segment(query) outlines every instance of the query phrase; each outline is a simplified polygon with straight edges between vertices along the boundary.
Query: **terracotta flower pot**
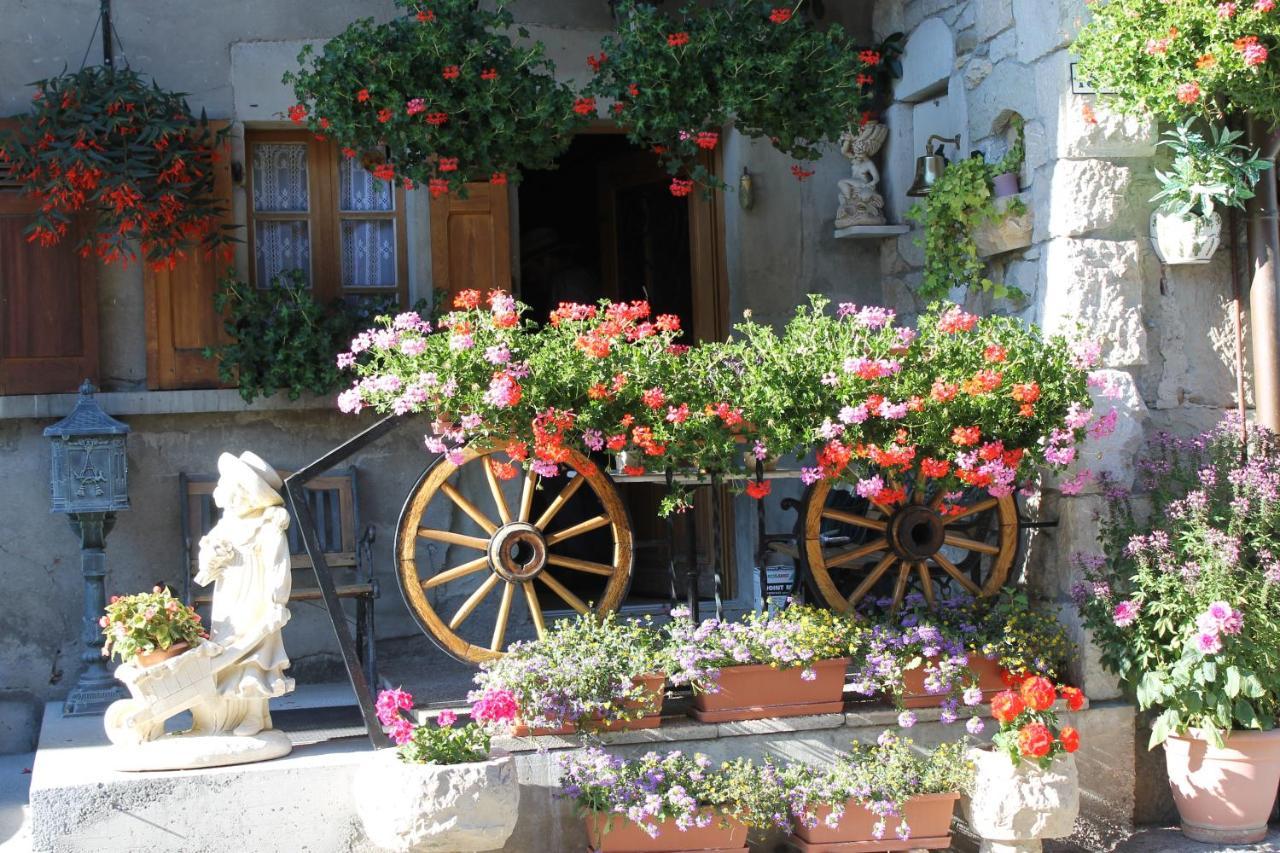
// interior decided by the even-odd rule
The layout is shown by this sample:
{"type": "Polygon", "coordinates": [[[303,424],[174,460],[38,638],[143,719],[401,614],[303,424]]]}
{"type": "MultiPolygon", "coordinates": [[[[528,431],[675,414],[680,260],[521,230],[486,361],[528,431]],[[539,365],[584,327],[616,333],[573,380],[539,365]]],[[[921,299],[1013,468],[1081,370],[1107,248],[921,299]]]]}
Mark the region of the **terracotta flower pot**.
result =
{"type": "Polygon", "coordinates": [[[695,693],[692,714],[700,722],[719,722],[840,712],[844,709],[843,688],[849,658],[840,658],[813,662],[812,667],[816,676],[812,681],[802,678],[803,667],[775,669],[767,665],[752,665],[725,667],[720,670],[717,693],[695,693]]]}
{"type": "Polygon", "coordinates": [[[576,726],[570,723],[557,727],[530,727],[518,719],[511,733],[516,737],[562,735],[570,735],[581,729],[593,731],[618,731],[656,728],[660,726],[667,677],[665,673],[643,675],[637,678],[645,691],[640,699],[626,702],[623,706],[630,711],[643,711],[643,716],[636,719],[603,723],[598,720],[582,721],[576,726]]]}
{"type": "MultiPolygon", "coordinates": [[[[930,694],[925,687],[926,669],[937,662],[938,658],[930,658],[921,666],[903,673],[903,707],[913,709],[941,706],[946,696],[938,694],[930,694]]],[[[983,692],[984,701],[988,699],[1007,688],[1002,678],[1002,670],[998,663],[979,654],[971,653],[968,658],[968,666],[978,679],[978,686],[983,692]]]]}
{"type": "Polygon", "coordinates": [[[1275,801],[1280,777],[1280,729],[1266,732],[1236,731],[1228,734],[1224,748],[1218,748],[1199,736],[1169,736],[1164,745],[1171,790],[1180,815],[1184,835],[1196,841],[1218,844],[1246,844],[1260,841],[1267,833],[1267,822],[1275,801]]]}
{"type": "Polygon", "coordinates": [[[136,657],[137,663],[143,667],[149,667],[177,656],[188,650],[191,646],[185,642],[172,644],[168,649],[159,649],[151,652],[139,653],[136,657]]]}
{"type": "MultiPolygon", "coordinates": [[[[870,850],[942,849],[950,846],[951,820],[959,793],[943,793],[916,796],[903,804],[902,813],[910,829],[910,838],[899,840],[894,833],[898,825],[895,817],[888,818],[885,833],[876,845],[863,848],[870,850]]],[[[827,827],[825,821],[832,809],[827,805],[817,811],[818,824],[812,828],[797,823],[793,840],[804,852],[808,845],[877,841],[872,829],[879,818],[856,799],[850,799],[846,805],[844,814],[836,828],[827,827]]]]}
{"type": "Polygon", "coordinates": [[[673,853],[677,851],[697,851],[701,853],[714,853],[747,849],[747,827],[735,819],[718,814],[707,827],[680,831],[672,819],[660,824],[658,837],[651,837],[639,826],[622,815],[592,812],[585,820],[590,849],[599,853],[673,853]]]}
{"type": "Polygon", "coordinates": [[[976,835],[983,840],[981,851],[1000,850],[1004,853],[1038,853],[1042,848],[1041,839],[1066,837],[1072,835],[1079,810],[1079,786],[1076,765],[1072,754],[1059,754],[1046,770],[1026,760],[1013,763],[1005,752],[975,748],[967,751],[967,757],[976,765],[971,794],[961,797],[965,820],[976,835]]]}

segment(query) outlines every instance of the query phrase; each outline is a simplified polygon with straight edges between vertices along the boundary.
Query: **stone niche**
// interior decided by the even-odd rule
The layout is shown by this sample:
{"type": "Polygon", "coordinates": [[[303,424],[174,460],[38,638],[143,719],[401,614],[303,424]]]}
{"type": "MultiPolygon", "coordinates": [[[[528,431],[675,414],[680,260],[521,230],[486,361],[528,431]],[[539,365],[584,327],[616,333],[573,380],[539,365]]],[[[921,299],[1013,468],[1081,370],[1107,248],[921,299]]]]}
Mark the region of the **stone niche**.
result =
{"type": "Polygon", "coordinates": [[[906,195],[914,180],[916,159],[924,153],[926,142],[931,134],[947,137],[961,136],[959,147],[948,144],[944,150],[947,159],[953,163],[969,146],[967,111],[963,82],[955,72],[955,46],[951,31],[940,18],[930,18],[919,25],[907,39],[902,57],[903,72],[895,87],[895,101],[884,118],[890,129],[890,136],[883,150],[884,174],[883,187],[889,221],[900,221],[915,200],[906,195]]]}

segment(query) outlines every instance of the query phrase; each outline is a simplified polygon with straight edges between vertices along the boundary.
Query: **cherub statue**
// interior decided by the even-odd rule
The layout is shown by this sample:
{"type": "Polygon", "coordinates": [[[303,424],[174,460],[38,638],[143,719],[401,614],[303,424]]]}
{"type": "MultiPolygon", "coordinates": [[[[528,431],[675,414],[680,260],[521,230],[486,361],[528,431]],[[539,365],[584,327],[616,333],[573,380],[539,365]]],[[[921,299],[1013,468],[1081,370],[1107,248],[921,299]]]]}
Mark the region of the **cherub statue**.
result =
{"type": "Polygon", "coordinates": [[[221,650],[220,659],[231,653],[235,662],[219,670],[215,676],[219,701],[193,709],[193,734],[231,733],[245,737],[271,727],[267,700],[293,691],[294,681],[282,674],[290,665],[280,634],[290,615],[287,605],[291,588],[290,557],[286,534],[289,518],[278,490],[283,484],[276,472],[254,453],[246,452],[237,457],[225,452],[218,460],[219,480],[213,494],[214,503],[224,511],[221,519],[200,542],[197,585],[214,584],[209,641],[221,650]]]}
{"type": "Polygon", "coordinates": [[[847,129],[840,137],[840,150],[851,162],[851,177],[839,182],[839,207],[834,225],[837,229],[860,225],[884,225],[884,199],[877,191],[880,174],[872,159],[887,138],[888,127],[880,122],[869,122],[859,127],[847,129]]]}

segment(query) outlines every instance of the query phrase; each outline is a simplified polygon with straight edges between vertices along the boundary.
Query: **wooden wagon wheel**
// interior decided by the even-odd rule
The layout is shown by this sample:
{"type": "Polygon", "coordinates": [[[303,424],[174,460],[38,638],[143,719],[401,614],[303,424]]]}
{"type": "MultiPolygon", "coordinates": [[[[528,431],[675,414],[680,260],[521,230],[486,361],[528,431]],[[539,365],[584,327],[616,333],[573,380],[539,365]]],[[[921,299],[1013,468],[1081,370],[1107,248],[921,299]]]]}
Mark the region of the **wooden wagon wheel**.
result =
{"type": "Polygon", "coordinates": [[[572,475],[547,480],[530,471],[506,489],[493,468],[495,451],[468,448],[460,465],[441,458],[424,473],[409,496],[398,522],[396,549],[400,587],[410,611],[421,627],[440,647],[460,660],[475,663],[500,656],[506,647],[514,601],[519,595],[539,636],[545,635],[546,626],[535,583],[546,587],[578,613],[611,611],[618,607],[629,588],[633,559],[632,533],[622,500],[610,477],[581,454],[572,451],[561,469],[572,475]],[[607,527],[612,541],[603,563],[557,552],[557,545],[607,527]],[[423,523],[432,502],[453,504],[475,524],[471,532],[433,528],[423,523]],[[485,473],[492,511],[488,512],[464,495],[458,486],[462,470],[473,463],[485,473]],[[599,589],[583,599],[552,573],[552,567],[599,578],[599,589]],[[425,541],[453,546],[448,552],[455,564],[433,572],[430,560],[418,558],[418,545],[425,541]],[[481,639],[476,637],[476,623],[465,625],[495,588],[501,593],[498,606],[481,639]],[[557,516],[575,496],[580,496],[575,506],[594,503],[589,518],[550,530],[557,516]],[[449,590],[466,597],[451,615],[441,614],[431,600],[449,598],[449,590]],[[550,500],[535,518],[534,504],[540,478],[550,500]],[[518,496],[505,493],[518,489],[518,496]]]}
{"type": "Polygon", "coordinates": [[[933,606],[940,593],[959,589],[975,597],[993,596],[1005,585],[1018,548],[1019,522],[1014,497],[993,498],[981,490],[968,489],[954,505],[959,508],[953,515],[939,512],[945,502],[942,490],[930,495],[923,489],[910,488],[907,502],[894,509],[855,496],[846,485],[823,480],[809,487],[803,499],[798,523],[802,536],[800,554],[807,581],[817,600],[838,611],[848,611],[874,592],[877,598],[892,598],[892,610],[900,608],[908,592],[917,591],[933,606]]]}

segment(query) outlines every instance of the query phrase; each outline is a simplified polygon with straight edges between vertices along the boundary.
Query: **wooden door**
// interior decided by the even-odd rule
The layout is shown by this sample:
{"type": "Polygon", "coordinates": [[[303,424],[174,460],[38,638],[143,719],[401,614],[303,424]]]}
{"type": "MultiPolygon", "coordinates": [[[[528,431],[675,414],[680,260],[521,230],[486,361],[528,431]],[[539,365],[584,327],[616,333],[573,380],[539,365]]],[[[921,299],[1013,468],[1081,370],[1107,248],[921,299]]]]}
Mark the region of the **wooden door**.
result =
{"type": "Polygon", "coordinates": [[[475,289],[485,292],[492,289],[511,291],[512,287],[511,262],[511,216],[507,186],[484,183],[470,183],[466,199],[451,193],[432,200],[430,207],[433,286],[446,297],[446,305],[452,305],[453,298],[461,290],[475,289]]]}

